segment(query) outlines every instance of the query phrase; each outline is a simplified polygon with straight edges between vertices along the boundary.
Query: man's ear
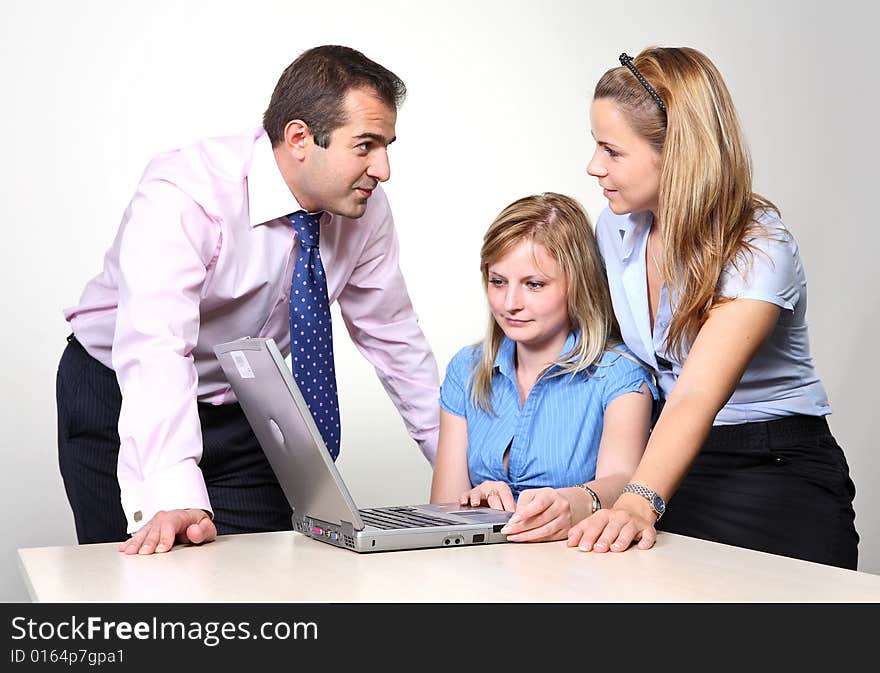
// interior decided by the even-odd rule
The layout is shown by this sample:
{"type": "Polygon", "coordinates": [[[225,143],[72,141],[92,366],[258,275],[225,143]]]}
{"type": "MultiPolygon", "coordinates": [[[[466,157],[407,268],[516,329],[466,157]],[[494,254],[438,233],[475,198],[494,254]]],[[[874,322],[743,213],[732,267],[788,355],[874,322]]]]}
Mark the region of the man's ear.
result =
{"type": "Polygon", "coordinates": [[[284,145],[291,153],[294,158],[301,160],[305,158],[309,145],[314,143],[311,131],[306,123],[299,119],[294,119],[287,123],[284,130],[283,141],[284,145]]]}

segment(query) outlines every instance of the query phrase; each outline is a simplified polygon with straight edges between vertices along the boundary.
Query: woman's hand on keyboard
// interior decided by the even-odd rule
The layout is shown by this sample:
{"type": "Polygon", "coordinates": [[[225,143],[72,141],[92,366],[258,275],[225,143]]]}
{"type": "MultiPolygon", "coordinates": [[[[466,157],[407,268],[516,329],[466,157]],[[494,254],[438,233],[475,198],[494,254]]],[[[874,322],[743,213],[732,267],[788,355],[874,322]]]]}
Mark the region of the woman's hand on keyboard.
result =
{"type": "Polygon", "coordinates": [[[493,509],[513,512],[516,508],[516,504],[511,489],[505,482],[499,481],[484,481],[484,482],[459,496],[459,504],[464,505],[479,506],[484,503],[493,509]]]}

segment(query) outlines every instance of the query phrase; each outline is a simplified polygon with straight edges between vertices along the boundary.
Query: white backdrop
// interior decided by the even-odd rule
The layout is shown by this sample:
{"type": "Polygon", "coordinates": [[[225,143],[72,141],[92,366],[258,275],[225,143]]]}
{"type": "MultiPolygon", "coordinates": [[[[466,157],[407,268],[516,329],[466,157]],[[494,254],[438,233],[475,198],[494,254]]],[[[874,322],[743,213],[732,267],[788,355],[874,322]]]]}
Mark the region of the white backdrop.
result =
{"type": "MultiPolygon", "coordinates": [[[[327,0],[317,3],[260,0],[202,2],[104,0],[88,2],[36,0],[4,6],[0,28],[2,186],[6,233],[1,250],[4,379],[0,413],[0,600],[27,600],[17,568],[15,548],[75,543],[72,519],[57,467],[53,378],[68,330],[60,309],[76,303],[84,283],[96,273],[138,179],[151,155],[201,137],[256,127],[280,72],[306,47],[329,43],[352,45],[399,74],[409,87],[391,154],[392,178],[387,186],[401,240],[402,264],[421,323],[443,370],[454,351],[481,336],[485,314],[477,267],[480,238],[495,214],[514,198],[549,189],[579,198],[595,221],[605,201],[584,168],[591,152],[587,112],[592,86],[623,50],[633,55],[649,44],[694,46],[706,52],[726,75],[754,153],[756,190],[775,201],[798,239],[809,280],[813,354],[834,408],[831,426],[847,454],[856,486],[861,570],[880,573],[880,496],[872,487],[880,468],[872,437],[873,399],[880,369],[871,346],[879,326],[874,256],[880,247],[870,204],[878,191],[877,83],[870,30],[876,10],[857,0],[833,2],[720,2],[629,0],[622,2],[382,2],[327,0]]],[[[431,473],[370,368],[351,345],[338,321],[336,345],[345,437],[340,467],[360,507],[427,499],[431,473]]]]}

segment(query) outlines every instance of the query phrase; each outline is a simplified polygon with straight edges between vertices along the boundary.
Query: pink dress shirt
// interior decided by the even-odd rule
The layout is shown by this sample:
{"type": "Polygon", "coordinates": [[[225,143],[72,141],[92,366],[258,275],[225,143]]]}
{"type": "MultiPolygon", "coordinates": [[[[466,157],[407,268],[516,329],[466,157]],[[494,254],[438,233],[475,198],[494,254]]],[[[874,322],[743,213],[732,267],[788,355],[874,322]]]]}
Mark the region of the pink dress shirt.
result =
{"type": "MultiPolygon", "coordinates": [[[[217,405],[236,401],[212,351],[213,345],[245,336],[274,338],[284,356],[290,352],[289,295],[298,242],[286,215],[301,209],[282,177],[264,129],[242,135],[210,139],[157,156],[150,162],[125,213],[113,245],[105,255],[103,271],[86,285],[78,306],[63,311],[76,336],[88,353],[116,372],[123,399],[119,421],[120,449],[117,473],[130,534],[161,510],[194,508],[212,511],[199,463],[203,446],[196,400],[217,405]]],[[[398,263],[398,243],[389,204],[381,187],[375,188],[364,215],[356,220],[325,213],[321,221],[321,253],[326,272],[330,302],[337,301],[352,340],[376,369],[382,383],[401,414],[408,431],[431,463],[435,459],[439,421],[439,383],[435,359],[417,322],[398,263]]]]}

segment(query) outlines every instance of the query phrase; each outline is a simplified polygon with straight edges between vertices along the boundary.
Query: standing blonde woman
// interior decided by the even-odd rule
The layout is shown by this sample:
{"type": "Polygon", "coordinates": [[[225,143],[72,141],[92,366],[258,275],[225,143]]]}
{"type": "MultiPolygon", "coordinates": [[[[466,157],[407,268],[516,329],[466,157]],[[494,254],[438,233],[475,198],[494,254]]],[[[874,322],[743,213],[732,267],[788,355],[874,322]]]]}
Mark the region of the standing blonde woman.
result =
{"type": "Polygon", "coordinates": [[[511,541],[564,539],[571,526],[617,498],[639,461],[647,441],[652,404],[657,395],[649,374],[620,342],[607,285],[590,223],[577,201],[559,194],[547,193],[518,200],[503,210],[487,231],[481,251],[481,271],[491,313],[488,332],[481,344],[465,347],[450,361],[442,387],[440,436],[430,501],[481,505],[515,512],[503,530],[511,541]]]}
{"type": "Polygon", "coordinates": [[[690,48],[651,48],[605,73],[597,85],[591,109],[592,132],[597,146],[587,171],[597,179],[609,204],[597,223],[597,237],[606,267],[615,311],[626,345],[654,370],[666,401],[632,481],[612,507],[571,530],[568,544],[593,551],[624,551],[635,540],[642,549],[654,545],[656,528],[714,541],[855,569],[858,543],[852,506],[854,491],[845,458],[823,418],[832,411],[811,359],[806,319],[806,280],[796,244],[774,205],[752,191],[750,162],[732,102],[720,73],[705,55],[690,48]]]}

